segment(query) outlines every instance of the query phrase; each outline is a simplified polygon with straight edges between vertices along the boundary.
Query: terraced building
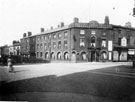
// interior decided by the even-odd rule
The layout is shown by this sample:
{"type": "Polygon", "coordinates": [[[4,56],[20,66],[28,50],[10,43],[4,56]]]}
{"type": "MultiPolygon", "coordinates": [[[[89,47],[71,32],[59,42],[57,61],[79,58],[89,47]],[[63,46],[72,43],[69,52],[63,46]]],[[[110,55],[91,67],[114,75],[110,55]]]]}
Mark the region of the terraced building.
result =
{"type": "MultiPolygon", "coordinates": [[[[33,43],[33,47],[35,44],[35,55],[37,59],[55,60],[64,61],[62,60],[76,62],[76,61],[80,62],[85,61],[91,61],[89,62],[96,61],[129,61],[133,58],[130,57],[135,54],[135,28],[131,27],[131,23],[126,23],[126,25],[125,26],[115,25],[109,23],[109,18],[110,17],[106,16],[104,22],[105,23],[98,23],[97,21],[93,20],[89,22],[85,23],[79,22],[79,18],[74,18],[73,22],[70,24],[65,26],[63,22],[56,28],[52,28],[49,30],[44,31],[43,27],[40,33],[35,35],[30,37],[34,37],[35,37],[35,43],[33,43]]],[[[21,39],[23,39],[31,38],[29,37],[25,37],[21,39]]],[[[23,44],[24,46],[28,44],[23,44]]]]}

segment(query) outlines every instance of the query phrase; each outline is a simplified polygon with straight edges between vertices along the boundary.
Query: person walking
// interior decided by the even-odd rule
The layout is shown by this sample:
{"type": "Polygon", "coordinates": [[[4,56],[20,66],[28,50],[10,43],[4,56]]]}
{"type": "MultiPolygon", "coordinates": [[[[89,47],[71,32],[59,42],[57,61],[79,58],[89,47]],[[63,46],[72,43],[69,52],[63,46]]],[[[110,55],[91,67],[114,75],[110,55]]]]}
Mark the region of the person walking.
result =
{"type": "Polygon", "coordinates": [[[14,69],[13,65],[13,61],[10,55],[9,58],[7,60],[9,71],[10,72],[15,72],[14,69]]]}

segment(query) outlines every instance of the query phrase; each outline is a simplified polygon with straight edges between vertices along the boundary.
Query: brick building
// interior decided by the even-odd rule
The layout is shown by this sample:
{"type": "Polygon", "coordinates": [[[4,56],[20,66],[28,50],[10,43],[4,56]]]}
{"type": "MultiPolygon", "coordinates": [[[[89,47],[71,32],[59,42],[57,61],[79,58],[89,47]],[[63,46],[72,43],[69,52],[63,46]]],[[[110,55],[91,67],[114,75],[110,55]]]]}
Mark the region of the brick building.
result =
{"type": "Polygon", "coordinates": [[[29,34],[24,33],[23,36],[23,37],[24,38],[20,39],[21,43],[21,54],[22,60],[25,60],[26,61],[30,59],[35,59],[36,57],[35,49],[36,41],[36,37],[31,35],[33,34],[30,32],[27,33],[29,34]]]}
{"type": "Polygon", "coordinates": [[[135,28],[132,28],[129,24],[129,23],[124,26],[114,25],[109,23],[109,18],[110,17],[106,16],[104,22],[105,23],[97,23],[99,22],[93,20],[87,23],[81,23],[78,18],[74,18],[74,22],[70,24],[65,26],[63,22],[61,24],[58,28],[52,28],[49,30],[44,31],[43,27],[40,33],[30,37],[25,37],[21,39],[21,43],[25,40],[25,43],[22,43],[22,46],[26,46],[24,47],[27,48],[21,51],[27,52],[27,55],[29,55],[31,51],[31,50],[32,49],[26,50],[32,46],[36,46],[34,51],[33,49],[33,54],[35,50],[36,57],[36,58],[40,59],[55,60],[66,60],[75,62],[78,61],[127,61],[131,59],[131,55],[135,54],[135,28]],[[35,38],[34,43],[33,41],[30,45],[27,39],[30,39],[35,38]]]}

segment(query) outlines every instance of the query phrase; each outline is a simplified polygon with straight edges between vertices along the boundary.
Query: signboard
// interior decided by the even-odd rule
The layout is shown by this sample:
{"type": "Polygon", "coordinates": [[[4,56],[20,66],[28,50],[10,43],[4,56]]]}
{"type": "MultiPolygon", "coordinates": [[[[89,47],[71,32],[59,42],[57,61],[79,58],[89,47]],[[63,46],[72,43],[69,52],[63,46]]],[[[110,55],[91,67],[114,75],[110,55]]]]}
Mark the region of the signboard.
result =
{"type": "Polygon", "coordinates": [[[135,55],[135,49],[129,49],[128,54],[131,55],[135,55]]]}
{"type": "Polygon", "coordinates": [[[112,46],[112,41],[108,41],[108,51],[112,51],[113,45],[112,46]]]}

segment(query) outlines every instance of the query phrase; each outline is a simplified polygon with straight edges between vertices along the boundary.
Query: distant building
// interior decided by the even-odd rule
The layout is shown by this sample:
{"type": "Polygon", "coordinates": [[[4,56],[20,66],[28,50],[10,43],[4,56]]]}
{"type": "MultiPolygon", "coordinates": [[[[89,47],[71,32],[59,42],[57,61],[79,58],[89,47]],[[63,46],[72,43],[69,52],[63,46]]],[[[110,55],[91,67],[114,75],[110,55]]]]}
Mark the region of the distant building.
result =
{"type": "Polygon", "coordinates": [[[0,57],[4,56],[8,56],[9,54],[9,49],[8,45],[3,45],[5,46],[1,46],[0,49],[0,57]]]}
{"type": "Polygon", "coordinates": [[[51,28],[50,30],[46,30],[46,31],[42,28],[41,32],[39,34],[32,36],[26,36],[21,39],[21,54],[27,56],[27,57],[34,56],[38,59],[55,60],[63,60],[75,62],[78,61],[91,61],[89,62],[96,61],[128,61],[131,59],[131,55],[135,54],[135,29],[130,26],[121,26],[117,25],[109,24],[109,18],[107,15],[105,18],[105,22],[103,23],[97,23],[99,22],[93,20],[89,22],[85,23],[81,23],[78,18],[74,18],[74,22],[70,24],[65,26],[63,22],[57,27],[59,28],[51,28]]]}
{"type": "Polygon", "coordinates": [[[9,48],[9,55],[12,55],[19,56],[21,51],[19,50],[21,50],[20,47],[20,43],[21,42],[17,41],[14,40],[12,45],[8,46],[9,48]]]}
{"type": "Polygon", "coordinates": [[[23,59],[29,59],[30,58],[35,59],[36,57],[35,44],[36,46],[36,37],[34,36],[30,36],[33,34],[30,32],[28,32],[28,37],[26,33],[24,33],[23,38],[19,41],[21,41],[21,55],[23,59]]]}

